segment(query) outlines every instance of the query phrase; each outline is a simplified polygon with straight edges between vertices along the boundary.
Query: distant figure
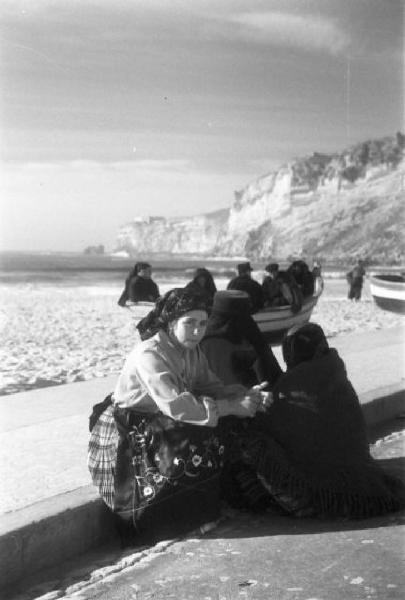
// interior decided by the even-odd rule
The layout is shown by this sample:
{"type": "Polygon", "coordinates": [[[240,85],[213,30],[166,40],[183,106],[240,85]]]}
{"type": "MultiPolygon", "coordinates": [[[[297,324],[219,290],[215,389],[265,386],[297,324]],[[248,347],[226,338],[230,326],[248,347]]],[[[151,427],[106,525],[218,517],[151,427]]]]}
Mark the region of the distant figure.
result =
{"type": "Polygon", "coordinates": [[[291,274],[300,288],[302,293],[303,297],[306,298],[313,295],[315,287],[314,283],[314,279],[312,274],[306,262],[302,260],[298,260],[293,262],[287,269],[287,273],[291,274]]]}
{"type": "Polygon", "coordinates": [[[282,295],[281,291],[280,280],[278,277],[279,273],[279,265],[276,263],[269,263],[265,268],[266,272],[268,273],[263,280],[262,285],[264,300],[264,307],[279,306],[284,304],[282,295]]]}
{"type": "Polygon", "coordinates": [[[253,270],[250,265],[250,262],[246,262],[237,265],[238,275],[230,281],[227,287],[228,290],[238,290],[247,292],[250,297],[251,303],[251,313],[254,313],[263,308],[264,304],[264,300],[262,286],[256,281],[252,279],[251,274],[253,270]]]}
{"type": "Polygon", "coordinates": [[[124,308],[128,301],[133,302],[146,301],[155,302],[159,296],[159,289],[155,282],[151,279],[152,271],[151,264],[140,262],[138,262],[130,272],[126,280],[124,290],[117,303],[124,308]]]}
{"type": "Polygon", "coordinates": [[[301,309],[302,305],[303,296],[301,291],[293,276],[287,271],[280,271],[278,263],[271,263],[264,268],[270,274],[265,277],[262,284],[264,297],[264,305],[266,308],[270,307],[291,306],[292,312],[297,312],[301,309]]]}
{"type": "Polygon", "coordinates": [[[349,285],[348,299],[358,301],[361,299],[362,288],[363,286],[364,277],[366,273],[364,266],[364,261],[359,259],[357,265],[350,271],[346,274],[346,278],[349,285]]]}
{"type": "Polygon", "coordinates": [[[197,268],[194,274],[193,278],[185,287],[185,289],[201,294],[206,295],[212,303],[215,294],[217,290],[213,277],[209,270],[205,268],[197,268]]]}
{"type": "Polygon", "coordinates": [[[320,277],[321,275],[322,268],[320,263],[318,261],[314,261],[313,263],[312,274],[314,279],[314,281],[316,277],[320,277]]]}
{"type": "Polygon", "coordinates": [[[322,276],[322,268],[321,264],[317,261],[314,261],[312,271],[312,275],[314,282],[314,287],[315,287],[314,291],[315,295],[319,296],[323,290],[324,286],[324,284],[322,276]]]}

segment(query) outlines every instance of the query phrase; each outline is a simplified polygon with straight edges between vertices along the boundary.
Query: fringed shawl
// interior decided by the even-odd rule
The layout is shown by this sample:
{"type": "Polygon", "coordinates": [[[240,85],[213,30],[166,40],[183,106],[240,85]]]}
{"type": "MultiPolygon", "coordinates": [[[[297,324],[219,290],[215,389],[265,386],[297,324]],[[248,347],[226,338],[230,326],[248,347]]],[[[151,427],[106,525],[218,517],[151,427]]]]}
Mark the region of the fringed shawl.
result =
{"type": "Polygon", "coordinates": [[[369,453],[365,422],[357,395],[347,376],[344,363],[333,348],[327,354],[311,361],[304,362],[285,373],[278,381],[273,391],[275,399],[265,418],[261,417],[257,426],[271,435],[259,436],[250,445],[249,454],[260,476],[269,489],[283,492],[294,498],[306,498],[318,514],[328,516],[342,516],[356,518],[372,516],[400,508],[400,503],[395,494],[395,485],[372,458],[369,453]]]}

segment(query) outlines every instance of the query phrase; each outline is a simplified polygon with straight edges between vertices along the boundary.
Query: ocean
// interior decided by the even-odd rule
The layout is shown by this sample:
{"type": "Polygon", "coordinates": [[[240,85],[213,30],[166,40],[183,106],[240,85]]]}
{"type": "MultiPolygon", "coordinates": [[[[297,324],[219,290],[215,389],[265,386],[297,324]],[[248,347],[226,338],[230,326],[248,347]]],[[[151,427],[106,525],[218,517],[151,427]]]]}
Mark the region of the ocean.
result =
{"type": "MultiPolygon", "coordinates": [[[[81,253],[11,252],[0,252],[0,286],[32,285],[37,286],[75,287],[115,289],[123,283],[129,271],[137,260],[109,255],[86,255],[81,253]]],[[[223,284],[236,275],[236,264],[244,259],[183,257],[176,256],[172,257],[161,257],[157,259],[142,257],[138,260],[146,260],[152,265],[154,281],[164,289],[185,284],[192,279],[193,273],[197,267],[207,267],[216,281],[223,284]]],[[[330,279],[344,279],[345,269],[332,265],[323,268],[324,277],[330,279]]],[[[251,262],[254,268],[253,277],[261,281],[265,273],[264,268],[266,263],[251,262]]],[[[283,269],[287,264],[280,263],[283,269]]]]}
{"type": "MultiPolygon", "coordinates": [[[[34,284],[64,286],[114,286],[124,281],[129,271],[135,263],[135,259],[116,257],[112,255],[87,255],[79,253],[48,253],[0,252],[0,285],[34,284]]],[[[138,260],[148,261],[152,265],[153,271],[153,278],[165,286],[172,284],[189,281],[197,267],[205,266],[211,271],[214,277],[229,278],[233,276],[235,271],[235,261],[228,260],[181,258],[161,258],[157,260],[150,260],[145,256],[138,260]]]]}

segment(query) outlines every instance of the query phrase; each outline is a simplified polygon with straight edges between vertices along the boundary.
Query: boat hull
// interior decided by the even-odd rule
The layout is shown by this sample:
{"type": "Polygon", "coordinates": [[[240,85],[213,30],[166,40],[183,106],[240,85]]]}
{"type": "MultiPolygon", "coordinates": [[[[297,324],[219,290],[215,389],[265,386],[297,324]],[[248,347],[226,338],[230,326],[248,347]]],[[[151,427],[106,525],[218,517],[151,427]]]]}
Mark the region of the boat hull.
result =
{"type": "Polygon", "coordinates": [[[377,275],[370,277],[370,291],[375,302],[381,309],[399,314],[405,314],[405,282],[403,277],[396,275],[377,275]]]}
{"type": "Polygon", "coordinates": [[[283,307],[274,307],[270,310],[264,310],[254,314],[253,317],[266,340],[271,345],[279,345],[282,341],[289,329],[295,326],[302,325],[309,321],[313,310],[318,300],[318,296],[314,296],[306,301],[299,312],[294,313],[289,306],[283,307]]]}

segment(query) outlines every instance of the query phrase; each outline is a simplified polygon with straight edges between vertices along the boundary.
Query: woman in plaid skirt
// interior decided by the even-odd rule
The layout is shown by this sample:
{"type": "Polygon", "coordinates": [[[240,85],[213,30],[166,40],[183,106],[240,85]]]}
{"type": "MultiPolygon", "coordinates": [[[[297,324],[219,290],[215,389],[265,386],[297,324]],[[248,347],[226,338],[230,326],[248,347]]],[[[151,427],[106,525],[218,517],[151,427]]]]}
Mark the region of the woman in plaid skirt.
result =
{"type": "Polygon", "coordinates": [[[99,488],[100,495],[113,512],[138,532],[146,532],[148,536],[157,539],[169,534],[180,533],[219,517],[219,477],[227,450],[225,441],[230,429],[223,424],[254,416],[257,411],[263,411],[270,395],[257,386],[247,389],[240,385],[225,385],[212,373],[198,344],[204,335],[208,317],[207,298],[183,289],[174,289],[158,300],[154,309],[138,325],[142,340],[128,356],[113,394],[95,408],[90,422],[91,434],[89,445],[88,464],[94,484],[99,488]]]}

